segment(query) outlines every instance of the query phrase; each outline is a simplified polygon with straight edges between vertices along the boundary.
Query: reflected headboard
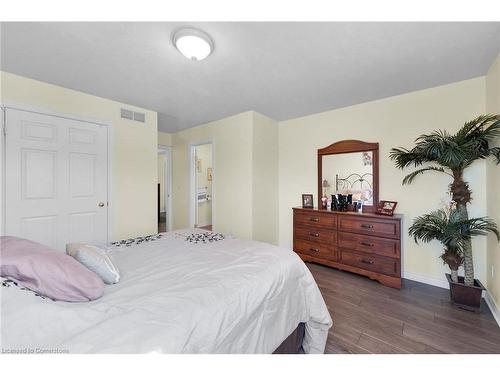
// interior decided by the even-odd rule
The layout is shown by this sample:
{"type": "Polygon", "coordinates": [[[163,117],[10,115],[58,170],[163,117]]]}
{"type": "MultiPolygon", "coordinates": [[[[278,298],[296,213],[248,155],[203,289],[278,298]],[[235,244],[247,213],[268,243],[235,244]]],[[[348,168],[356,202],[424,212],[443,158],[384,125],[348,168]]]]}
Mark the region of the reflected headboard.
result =
{"type": "Polygon", "coordinates": [[[371,173],[366,173],[362,175],[354,173],[344,178],[340,178],[336,174],[336,191],[350,189],[355,189],[361,190],[368,189],[372,190],[372,183],[371,183],[373,176],[371,173]],[[367,177],[371,177],[368,182],[367,177]],[[356,186],[357,183],[360,186],[356,186]]]}

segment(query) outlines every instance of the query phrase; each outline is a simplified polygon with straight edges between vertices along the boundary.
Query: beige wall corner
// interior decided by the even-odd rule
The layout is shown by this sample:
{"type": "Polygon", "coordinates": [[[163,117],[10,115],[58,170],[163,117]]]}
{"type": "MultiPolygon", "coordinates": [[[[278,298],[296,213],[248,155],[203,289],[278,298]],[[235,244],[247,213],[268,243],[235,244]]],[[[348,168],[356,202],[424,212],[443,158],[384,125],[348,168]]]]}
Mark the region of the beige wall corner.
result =
{"type": "Polygon", "coordinates": [[[253,210],[253,239],[278,245],[278,122],[257,112],[253,112],[253,144],[252,151],[253,173],[252,190],[253,210]]]}
{"type": "Polygon", "coordinates": [[[137,107],[53,85],[5,72],[0,72],[2,81],[2,98],[5,102],[33,106],[40,109],[70,115],[104,121],[112,124],[112,205],[113,239],[127,238],[157,232],[156,215],[157,149],[157,113],[137,107]],[[122,107],[146,113],[146,120],[145,124],[135,122],[121,118],[120,111],[122,107]]]}
{"type": "Polygon", "coordinates": [[[158,131],[158,144],[164,146],[172,146],[172,134],[158,131]]]}
{"type": "MultiPolygon", "coordinates": [[[[489,235],[487,245],[487,288],[498,309],[500,309],[500,245],[493,235],[489,235]]],[[[500,227],[500,166],[495,164],[493,161],[487,161],[487,200],[488,214],[500,227]]],[[[486,76],[486,112],[491,113],[500,114],[500,54],[490,68],[486,76]]],[[[497,141],[496,146],[500,146],[500,141],[497,141]]]]}
{"type": "Polygon", "coordinates": [[[172,134],[173,192],[172,190],[173,229],[185,228],[189,226],[189,206],[190,172],[189,159],[190,145],[197,143],[213,142],[213,151],[215,158],[213,169],[214,180],[212,185],[214,198],[213,207],[213,230],[234,235],[240,238],[252,239],[252,129],[253,115],[251,111],[239,114],[172,134]]]}
{"type": "MultiPolygon", "coordinates": [[[[380,146],[380,199],[399,201],[396,212],[404,214],[403,229],[403,271],[429,279],[445,281],[444,275],[447,270],[439,259],[442,250],[439,243],[417,244],[408,237],[408,228],[416,216],[435,210],[444,196],[450,181],[446,176],[429,174],[417,178],[411,186],[401,186],[402,178],[408,171],[400,172],[389,158],[390,148],[399,146],[411,147],[415,138],[422,134],[438,129],[445,129],[451,132],[456,131],[467,121],[483,113],[485,109],[485,77],[480,77],[460,82],[312,115],[280,122],[279,127],[279,244],[290,249],[292,245],[292,207],[301,205],[301,193],[317,194],[317,149],[344,139],[357,139],[370,142],[378,142],[380,146]]],[[[471,215],[477,216],[486,215],[486,163],[478,162],[465,174],[475,197],[471,206],[471,215]]],[[[481,281],[486,282],[486,238],[474,240],[476,275],[481,281]]]]}

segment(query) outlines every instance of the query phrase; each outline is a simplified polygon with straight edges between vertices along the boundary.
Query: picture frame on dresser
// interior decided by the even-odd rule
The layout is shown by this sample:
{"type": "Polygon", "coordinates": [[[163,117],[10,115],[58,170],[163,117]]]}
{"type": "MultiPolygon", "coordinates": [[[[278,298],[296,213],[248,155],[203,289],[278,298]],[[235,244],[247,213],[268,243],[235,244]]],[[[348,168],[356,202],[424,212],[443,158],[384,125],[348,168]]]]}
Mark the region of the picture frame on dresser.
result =
{"type": "Polygon", "coordinates": [[[397,203],[396,201],[387,201],[383,200],[379,202],[376,213],[380,215],[393,216],[397,203]]]}
{"type": "Polygon", "coordinates": [[[302,208],[313,208],[314,204],[313,194],[302,194],[302,208]]]}

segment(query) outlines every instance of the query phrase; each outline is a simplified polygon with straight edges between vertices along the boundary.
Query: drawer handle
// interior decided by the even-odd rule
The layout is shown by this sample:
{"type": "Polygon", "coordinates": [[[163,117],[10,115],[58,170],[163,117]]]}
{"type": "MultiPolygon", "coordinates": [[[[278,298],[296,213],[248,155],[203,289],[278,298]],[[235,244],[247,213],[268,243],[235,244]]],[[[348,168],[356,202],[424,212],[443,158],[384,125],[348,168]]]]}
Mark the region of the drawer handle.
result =
{"type": "Polygon", "coordinates": [[[311,217],[309,221],[314,222],[319,222],[320,219],[316,217],[311,217]]]}
{"type": "Polygon", "coordinates": [[[374,261],[362,259],[361,261],[362,263],[371,265],[375,262],[374,261]]]}
{"type": "Polygon", "coordinates": [[[360,224],[361,227],[367,229],[372,229],[373,227],[373,225],[369,224],[360,224]]]}
{"type": "Polygon", "coordinates": [[[361,242],[359,242],[360,245],[368,247],[373,247],[374,245],[373,243],[361,242]]]}
{"type": "Polygon", "coordinates": [[[315,233],[311,232],[308,234],[312,237],[319,237],[319,233],[315,233]]]}
{"type": "Polygon", "coordinates": [[[312,247],[308,250],[315,252],[319,252],[319,249],[315,248],[312,248],[312,247]]]}

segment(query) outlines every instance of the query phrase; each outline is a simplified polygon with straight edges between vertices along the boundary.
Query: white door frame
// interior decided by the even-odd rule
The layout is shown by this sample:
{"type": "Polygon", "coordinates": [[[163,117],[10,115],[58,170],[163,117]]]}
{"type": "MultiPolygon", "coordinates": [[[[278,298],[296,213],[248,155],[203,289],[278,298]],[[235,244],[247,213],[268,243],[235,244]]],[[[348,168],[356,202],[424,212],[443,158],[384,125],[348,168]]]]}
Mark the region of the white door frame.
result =
{"type": "Polygon", "coordinates": [[[172,184],[172,153],[171,146],[158,145],[158,150],[161,150],[165,155],[165,161],[163,166],[164,172],[164,182],[163,180],[165,202],[166,206],[167,226],[166,231],[172,231],[172,202],[171,198],[172,184]]]}
{"type": "Polygon", "coordinates": [[[0,234],[4,235],[6,218],[5,203],[6,198],[5,193],[5,173],[6,151],[6,139],[5,135],[6,123],[6,110],[11,109],[62,118],[106,127],[107,131],[107,148],[106,152],[107,156],[107,242],[113,241],[113,223],[112,186],[112,170],[113,130],[112,123],[107,121],[64,113],[57,112],[50,110],[30,105],[8,102],[0,103],[2,128],[1,134],[0,153],[2,160],[0,178],[1,207],[0,224],[0,234]]]}
{"type": "Polygon", "coordinates": [[[195,147],[207,144],[212,144],[212,168],[213,174],[211,202],[212,208],[212,229],[215,229],[216,219],[216,186],[215,182],[217,178],[215,160],[215,155],[216,147],[214,139],[207,139],[207,140],[195,142],[191,142],[188,149],[189,157],[189,174],[190,186],[189,193],[190,191],[189,200],[189,227],[194,229],[197,206],[196,178],[195,159],[195,147]]]}

